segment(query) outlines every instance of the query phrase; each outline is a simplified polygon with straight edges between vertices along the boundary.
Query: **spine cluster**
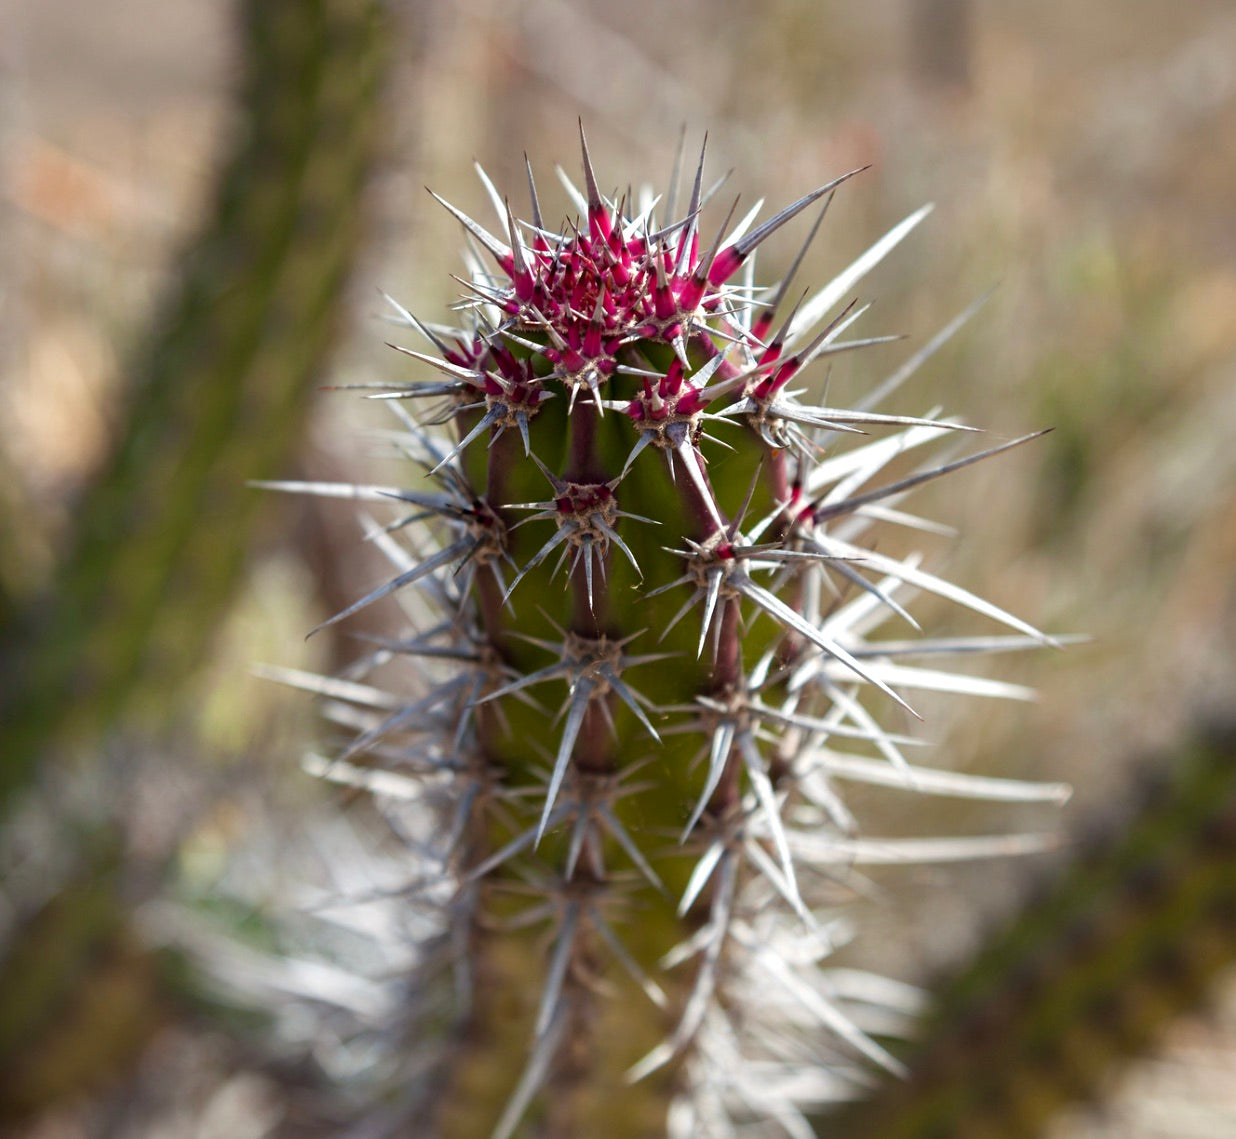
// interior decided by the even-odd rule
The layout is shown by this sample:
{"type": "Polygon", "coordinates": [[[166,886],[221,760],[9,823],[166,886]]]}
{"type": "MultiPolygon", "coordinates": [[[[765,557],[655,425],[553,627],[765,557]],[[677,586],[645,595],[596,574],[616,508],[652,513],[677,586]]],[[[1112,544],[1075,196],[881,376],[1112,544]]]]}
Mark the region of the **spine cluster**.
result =
{"type": "Polygon", "coordinates": [[[399,320],[420,336],[410,377],[369,393],[399,416],[399,446],[421,473],[410,486],[269,485],[374,503],[387,517],[366,524],[395,573],[328,624],[395,594],[409,617],[344,677],[282,676],[320,692],[347,739],[336,759],[316,765],[330,779],[371,789],[396,822],[430,804],[435,826],[415,840],[421,874],[404,902],[438,918],[413,955],[418,1037],[431,1051],[419,1125],[442,1137],[730,1135],[758,1120],[772,1134],[811,1136],[805,1113],[862,1085],[865,1063],[898,1068],[879,1038],[902,1030],[915,999],[903,986],[822,963],[847,934],[832,910],[862,862],[948,859],[1036,848],[1037,837],[903,841],[860,836],[842,790],[856,780],[928,794],[1058,800],[1063,789],[957,775],[910,763],[912,740],[880,722],[911,723],[915,689],[1021,698],[1023,689],[942,669],[949,656],[1036,646],[1049,639],[1013,616],[874,544],[881,527],[931,528],[900,505],[914,487],[1025,441],[1020,439],[946,463],[913,465],[928,444],[972,430],[955,421],[872,411],[966,320],[965,312],[853,410],[805,400],[813,364],[891,338],[854,335],[865,308],[845,303],[856,282],[928,212],[913,213],[819,292],[794,295],[792,278],[846,173],[758,224],[761,203],[735,222],[737,201],[714,231],[700,225],[722,183],[707,185],[702,151],[681,213],[677,169],[665,196],[603,196],[582,135],[583,189],[565,182],[578,216],[559,230],[546,228],[529,167],[530,220],[520,222],[482,173],[501,222],[494,233],[447,203],[473,249],[460,330],[426,325],[392,301],[399,320]],[[923,640],[905,604],[918,592],[936,593],[1006,627],[1000,635],[923,640]],[[816,215],[790,273],[771,289],[753,284],[756,249],[802,214],[816,215]]]}

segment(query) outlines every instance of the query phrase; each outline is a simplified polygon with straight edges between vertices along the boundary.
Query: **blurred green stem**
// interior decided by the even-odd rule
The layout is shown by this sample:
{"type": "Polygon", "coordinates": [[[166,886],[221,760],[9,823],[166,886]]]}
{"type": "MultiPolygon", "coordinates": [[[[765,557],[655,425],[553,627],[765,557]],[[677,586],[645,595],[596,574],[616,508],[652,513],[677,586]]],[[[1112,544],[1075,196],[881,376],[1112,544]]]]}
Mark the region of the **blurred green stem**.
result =
{"type": "Polygon", "coordinates": [[[1212,978],[1236,958],[1236,723],[1204,730],[1158,764],[1162,774],[1135,815],[1085,838],[1081,856],[939,994],[937,1009],[906,1082],[882,1084],[867,1102],[822,1122],[819,1133],[839,1139],[1013,1139],[1036,1137],[1059,1109],[1094,1095],[1111,1064],[1145,1051],[1174,1019],[1201,1001],[1212,978]]]}
{"type": "Polygon", "coordinates": [[[186,259],[180,285],[141,352],[112,459],[78,504],[76,531],[51,587],[32,610],[7,622],[0,651],[6,682],[0,705],[6,756],[0,771],[0,814],[54,742],[94,740],[122,714],[143,706],[165,712],[178,685],[202,664],[212,633],[240,575],[260,498],[245,481],[284,472],[309,403],[303,398],[339,326],[344,285],[360,240],[363,212],[357,203],[378,142],[377,115],[381,30],[373,0],[252,0],[241,7],[247,57],[240,97],[243,135],[220,183],[213,216],[186,259]]]}
{"type": "MultiPolygon", "coordinates": [[[[239,95],[243,135],[221,179],[213,215],[185,262],[180,285],[142,349],[113,456],[78,506],[71,546],[46,594],[31,610],[2,613],[0,726],[6,750],[0,769],[0,815],[62,745],[75,742],[96,750],[106,729],[137,708],[167,718],[183,681],[207,659],[210,638],[233,592],[256,526],[259,495],[245,481],[284,472],[301,433],[307,389],[320,369],[341,319],[345,282],[362,238],[361,194],[379,143],[378,114],[383,31],[374,0],[248,0],[242,7],[246,67],[239,95]]],[[[83,848],[75,880],[16,928],[0,967],[0,1125],[94,1084],[133,1058],[160,1020],[165,1003],[150,960],[129,930],[115,842],[83,848]]]]}

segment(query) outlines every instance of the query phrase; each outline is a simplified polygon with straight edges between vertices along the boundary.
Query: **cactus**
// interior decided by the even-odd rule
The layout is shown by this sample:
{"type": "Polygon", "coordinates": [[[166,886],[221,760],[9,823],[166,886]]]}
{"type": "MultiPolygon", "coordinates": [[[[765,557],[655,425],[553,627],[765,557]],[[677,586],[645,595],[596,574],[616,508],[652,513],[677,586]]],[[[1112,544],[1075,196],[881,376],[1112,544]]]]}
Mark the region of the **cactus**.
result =
{"type": "Polygon", "coordinates": [[[321,364],[336,332],[350,263],[361,247],[367,212],[356,205],[378,148],[383,35],[380,7],[369,0],[333,0],[313,5],[251,0],[238,11],[247,54],[244,81],[237,94],[246,127],[220,179],[209,224],[185,256],[184,277],[155,322],[134,371],[129,401],[119,419],[116,450],[75,509],[76,527],[52,588],[0,627],[0,732],[5,742],[5,762],[0,765],[0,811],[9,811],[45,757],[66,747],[97,751],[97,737],[118,725],[163,723],[173,696],[199,667],[242,572],[259,500],[245,491],[241,476],[279,473],[301,433],[305,405],[299,395],[321,364]]]}
{"type": "Polygon", "coordinates": [[[840,1139],[907,1139],[1040,1136],[1065,1106],[1093,1099],[1118,1062],[1148,1052],[1170,1023],[1196,1006],[1236,957],[1236,876],[1231,872],[1236,834],[1236,729],[1227,718],[1203,720],[1141,772],[1134,803],[1080,820],[1078,854],[1069,866],[1039,877],[1025,906],[1005,928],[993,931],[980,954],[960,972],[938,982],[938,999],[923,1042],[909,1058],[910,1079],[881,1086],[868,1102],[849,1106],[822,1133],[840,1139]],[[976,1072],[975,1055],[985,1059],[976,1072]]]}
{"type": "Polygon", "coordinates": [[[417,1133],[456,1139],[577,1136],[728,1135],[741,1125],[809,1137],[806,1111],[862,1087],[870,1064],[899,1069],[878,1036],[904,1032],[913,1000],[903,985],[820,964],[847,935],[834,914],[859,863],[943,860],[1042,849],[1045,835],[903,840],[860,836],[839,787],[854,781],[931,794],[1059,802],[1064,788],[935,771],[905,758],[914,738],[882,727],[878,715],[912,718],[914,689],[1019,698],[1021,687],[939,670],[943,657],[1052,643],[1030,625],[921,568],[920,558],[877,551],[873,531],[926,525],[897,505],[914,487],[1025,442],[1020,438],[948,462],[911,466],[921,447],[974,430],[950,419],[884,414],[871,410],[965,323],[965,311],[852,410],[811,404],[792,388],[814,363],[894,337],[848,335],[865,308],[839,306],[857,281],[926,216],[916,211],[824,288],[793,303],[792,277],[846,173],[756,225],[760,206],[703,234],[702,214],[720,186],[707,187],[702,150],[683,214],[675,213],[682,149],[666,196],[603,197],[581,128],[583,192],[564,179],[579,216],[558,232],[545,227],[530,166],[531,220],[520,221],[481,171],[502,223],[495,234],[444,201],[473,246],[460,331],[426,325],[392,300],[397,318],[424,341],[398,350],[425,373],[366,393],[398,415],[397,445],[425,474],[413,487],[278,482],[266,487],[376,503],[394,511],[391,521],[364,523],[396,574],[324,624],[332,625],[392,595],[404,603],[411,626],[388,633],[347,673],[330,679],[271,669],[271,676],[318,692],[348,741],[337,756],[306,764],[337,783],[373,790],[415,852],[422,872],[401,901],[435,930],[417,946],[414,981],[399,1012],[423,1053],[402,1071],[400,1105],[415,1104],[417,1133]],[[939,595],[1008,628],[996,635],[910,640],[880,635],[888,623],[916,625],[902,601],[918,591],[939,595]],[[817,214],[792,269],[774,289],[753,285],[756,249],[808,210],[817,214]]]}
{"type": "Polygon", "coordinates": [[[337,333],[350,266],[362,247],[367,213],[357,202],[378,147],[385,36],[379,6],[369,0],[250,0],[235,6],[244,58],[234,114],[242,130],[217,183],[214,206],[135,362],[126,406],[116,410],[116,450],[77,502],[69,544],[52,580],[37,596],[21,596],[20,543],[9,537],[34,523],[8,512],[12,483],[0,491],[0,809],[4,840],[0,845],[0,1132],[6,1133],[57,1099],[73,1099],[128,1070],[167,1016],[169,985],[134,931],[132,879],[154,886],[153,862],[135,875],[121,856],[116,828],[145,779],[132,742],[143,730],[178,739],[173,754],[187,764],[195,749],[183,743],[186,680],[203,665],[258,533],[260,498],[245,489],[240,474],[279,473],[303,432],[304,392],[337,333]],[[82,792],[82,771],[97,773],[106,796],[82,792]],[[19,865],[39,888],[23,891],[19,865]],[[56,885],[57,868],[68,865],[72,876],[56,885]],[[119,726],[129,735],[122,746],[110,738],[119,726]],[[88,820],[77,812],[89,798],[88,820]]]}

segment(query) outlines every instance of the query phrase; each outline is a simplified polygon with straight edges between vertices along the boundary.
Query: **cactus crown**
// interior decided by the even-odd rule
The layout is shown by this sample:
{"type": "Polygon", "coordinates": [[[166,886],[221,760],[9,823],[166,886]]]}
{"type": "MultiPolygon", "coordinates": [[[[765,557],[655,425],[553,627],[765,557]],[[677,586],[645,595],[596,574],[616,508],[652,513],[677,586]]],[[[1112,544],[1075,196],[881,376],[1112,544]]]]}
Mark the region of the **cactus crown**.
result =
{"type": "MultiPolygon", "coordinates": [[[[933,793],[1058,799],[1060,788],[975,779],[910,765],[903,752],[911,741],[880,726],[872,702],[913,710],[901,692],[921,688],[1017,697],[1023,690],[915,664],[916,655],[1034,646],[1047,640],[1029,625],[868,541],[877,525],[918,526],[898,505],[915,486],[1024,441],[880,480],[887,464],[965,426],[953,421],[882,414],[870,410],[965,322],[964,312],[855,410],[811,405],[792,386],[814,361],[892,338],[850,335],[865,309],[839,302],[928,211],[913,213],[826,287],[791,304],[794,269],[771,290],[752,284],[756,249],[815,205],[804,253],[847,173],[756,225],[760,205],[701,238],[701,213],[721,185],[706,186],[702,151],[683,214],[675,214],[677,172],[665,198],[603,197],[582,132],[583,192],[566,183],[580,216],[558,232],[545,227],[530,169],[531,220],[519,222],[482,173],[502,222],[499,236],[444,202],[472,239],[463,331],[431,327],[393,305],[432,350],[398,349],[437,372],[373,392],[400,416],[400,446],[427,474],[417,487],[271,484],[395,506],[393,522],[368,528],[397,572],[327,624],[414,585],[413,634],[388,637],[345,678],[311,681],[354,737],[322,772],[394,803],[413,794],[438,805],[441,826],[426,850],[426,881],[444,885],[441,952],[424,951],[418,973],[428,991],[445,963],[456,979],[454,1011],[422,1032],[443,1046],[432,1119],[443,1136],[726,1134],[732,1122],[758,1117],[792,1135],[809,1135],[803,1107],[843,1093],[860,1077],[846,1051],[895,1069],[898,1063],[866,1029],[884,1032],[906,996],[899,986],[819,968],[840,930],[820,913],[856,862],[911,856],[907,846],[860,838],[836,784],[856,780],[933,793]],[[914,623],[901,599],[916,591],[934,592],[1010,627],[1012,635],[921,642],[881,635],[887,623],[914,623]],[[412,691],[382,688],[366,674],[397,659],[413,666],[412,691]]],[[[984,853],[984,839],[919,846],[925,858],[984,853]]]]}

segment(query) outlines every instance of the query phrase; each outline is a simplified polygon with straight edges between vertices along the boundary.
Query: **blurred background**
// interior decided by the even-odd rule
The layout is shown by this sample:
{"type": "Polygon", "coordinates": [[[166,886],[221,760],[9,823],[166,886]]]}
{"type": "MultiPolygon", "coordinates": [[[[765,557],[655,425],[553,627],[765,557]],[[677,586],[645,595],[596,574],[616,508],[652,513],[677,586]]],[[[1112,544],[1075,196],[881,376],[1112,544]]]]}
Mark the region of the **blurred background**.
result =
{"type": "MultiPolygon", "coordinates": [[[[994,290],[983,310],[886,409],[915,415],[939,405],[1003,439],[1046,426],[1052,435],[926,492],[923,512],[957,527],[958,537],[926,540],[933,567],[1050,632],[1089,634],[1089,643],[997,663],[999,676],[1039,688],[1036,704],[940,702],[925,708],[934,764],[1073,783],[1074,801],[1050,821],[1070,843],[1098,815],[1130,810],[1149,766],[1236,696],[1236,10],[1228,0],[1030,0],[870,0],[864,5],[798,0],[607,4],[587,0],[399,0],[377,16],[349,0],[267,6],[141,0],[4,2],[0,51],[0,611],[5,637],[6,735],[14,744],[3,840],[5,969],[0,1059],[27,1092],[6,1094],[3,1117],[20,1136],[252,1136],[309,1133],[326,1097],[312,1064],[258,1044],[249,1022],[145,954],[150,944],[201,948],[215,932],[266,940],[265,915],[287,904],[294,875],[326,861],[331,820],[345,813],[363,834],[366,806],[328,795],[297,767],[317,731],[310,699],[252,677],[254,662],[328,670],[346,660],[355,642],[303,634],[377,579],[350,514],[245,488],[252,477],[397,480],[356,397],[319,388],[406,374],[387,348],[381,288],[427,320],[448,321],[462,235],[424,186],[494,226],[474,158],[521,209],[529,154],[549,223],[567,208],[552,170],[577,167],[577,117],[583,117],[603,188],[666,182],[682,125],[692,148],[707,130],[711,171],[735,170],[728,189],[775,208],[852,167],[872,166],[839,194],[799,278],[818,285],[925,200],[933,215],[859,289],[874,305],[865,327],[911,340],[842,359],[829,378],[831,401],[857,398],[978,296],[994,290]],[[176,510],[184,550],[152,537],[164,510],[176,510]],[[105,915],[78,950],[58,954],[96,904],[105,915]]],[[[1098,1102],[1054,1114],[1045,1135],[1177,1139],[1236,1135],[1236,975],[1219,970],[1202,1009],[1173,1017],[1150,1054],[1103,1077],[1098,1102]]],[[[1024,897],[1025,863],[888,875],[851,959],[920,982],[968,959],[1024,897]]],[[[859,803],[877,832],[1017,829],[1016,812],[949,808],[927,822],[899,803],[859,803]]],[[[796,251],[794,236],[771,249],[760,276],[774,280],[796,251]]],[[[924,607],[925,624],[955,622],[947,607],[924,607]]]]}

